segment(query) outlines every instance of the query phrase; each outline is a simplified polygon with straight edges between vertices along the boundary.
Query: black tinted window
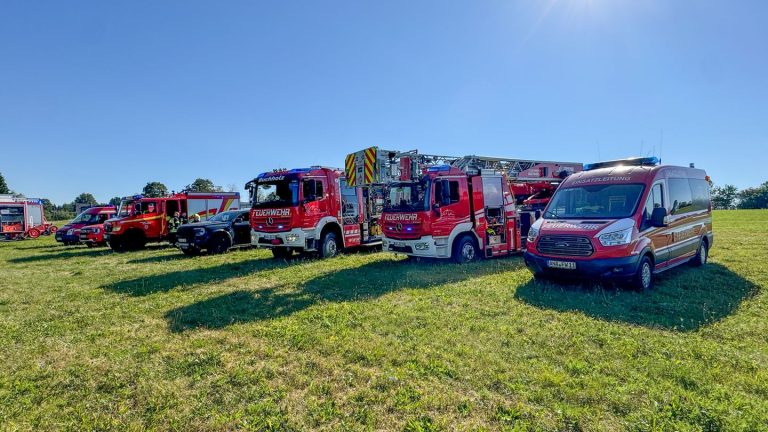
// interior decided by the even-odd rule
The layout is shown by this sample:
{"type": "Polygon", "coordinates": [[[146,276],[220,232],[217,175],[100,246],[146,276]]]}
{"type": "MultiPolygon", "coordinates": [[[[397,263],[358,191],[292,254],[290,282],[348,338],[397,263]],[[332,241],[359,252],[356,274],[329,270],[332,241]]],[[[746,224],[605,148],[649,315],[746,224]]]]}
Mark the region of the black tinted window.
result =
{"type": "Polygon", "coordinates": [[[454,181],[443,180],[435,182],[435,192],[436,202],[438,202],[442,205],[447,205],[455,203],[459,201],[459,181],[454,181]]]}
{"type": "Polygon", "coordinates": [[[701,179],[689,179],[689,183],[691,188],[694,210],[705,210],[709,208],[710,202],[710,187],[708,181],[701,179]]]}
{"type": "Polygon", "coordinates": [[[305,200],[312,201],[319,200],[323,198],[323,189],[322,180],[317,180],[309,179],[303,181],[303,196],[305,200]]]}
{"type": "Polygon", "coordinates": [[[676,178],[670,178],[668,181],[671,205],[671,214],[674,215],[687,213],[695,210],[691,189],[688,179],[676,178]]]}

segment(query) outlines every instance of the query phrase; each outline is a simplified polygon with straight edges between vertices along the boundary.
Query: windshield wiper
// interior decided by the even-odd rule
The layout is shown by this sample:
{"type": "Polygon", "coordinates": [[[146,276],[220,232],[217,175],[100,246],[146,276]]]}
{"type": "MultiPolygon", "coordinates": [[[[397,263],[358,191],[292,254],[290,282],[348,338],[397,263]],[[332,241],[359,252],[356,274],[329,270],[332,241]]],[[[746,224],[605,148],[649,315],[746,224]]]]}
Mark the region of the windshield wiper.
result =
{"type": "Polygon", "coordinates": [[[553,216],[553,219],[558,219],[558,215],[550,210],[546,210],[544,215],[549,214],[553,216]]]}

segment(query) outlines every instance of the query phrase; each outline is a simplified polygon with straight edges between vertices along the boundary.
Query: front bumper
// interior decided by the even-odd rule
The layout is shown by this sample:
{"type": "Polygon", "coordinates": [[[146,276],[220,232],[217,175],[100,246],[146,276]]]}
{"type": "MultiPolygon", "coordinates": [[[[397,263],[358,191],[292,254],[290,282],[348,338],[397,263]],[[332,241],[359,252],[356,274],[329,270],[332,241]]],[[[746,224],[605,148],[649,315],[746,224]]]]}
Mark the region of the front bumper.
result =
{"type": "Polygon", "coordinates": [[[316,241],[313,230],[304,230],[297,227],[286,232],[272,233],[259,232],[251,229],[251,244],[258,248],[267,248],[286,247],[296,249],[302,249],[308,251],[312,251],[316,249],[316,241]]]}
{"type": "Polygon", "coordinates": [[[549,257],[542,256],[526,251],[524,254],[525,265],[535,273],[556,276],[570,277],[624,279],[628,279],[632,277],[636,274],[640,261],[641,255],[633,255],[617,258],[611,258],[583,259],[577,260],[567,256],[549,257]],[[548,261],[569,262],[575,262],[576,269],[567,269],[551,268],[548,261]]]}
{"type": "Polygon", "coordinates": [[[79,231],[78,233],[68,234],[67,231],[59,230],[55,233],[55,241],[60,242],[73,242],[75,243],[80,241],[79,231]]]}
{"type": "Polygon", "coordinates": [[[382,250],[397,253],[403,253],[411,256],[435,258],[451,258],[451,245],[449,244],[448,237],[442,237],[424,236],[418,239],[404,240],[395,239],[384,237],[382,241],[382,250]]]}
{"type": "Polygon", "coordinates": [[[104,236],[99,234],[93,233],[85,233],[81,232],[79,237],[79,241],[83,243],[103,243],[104,241],[104,236]]]}

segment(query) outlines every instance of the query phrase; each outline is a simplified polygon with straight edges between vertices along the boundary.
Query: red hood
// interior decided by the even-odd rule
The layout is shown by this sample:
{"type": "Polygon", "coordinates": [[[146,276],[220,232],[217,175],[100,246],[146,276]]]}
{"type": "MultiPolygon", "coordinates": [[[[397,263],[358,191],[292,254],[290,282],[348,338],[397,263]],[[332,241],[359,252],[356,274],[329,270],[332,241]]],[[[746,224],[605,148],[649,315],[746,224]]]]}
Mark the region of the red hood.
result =
{"type": "Polygon", "coordinates": [[[60,228],[60,230],[65,231],[69,230],[70,229],[79,229],[84,227],[87,225],[84,223],[69,223],[60,228]]]}
{"type": "Polygon", "coordinates": [[[422,211],[420,212],[385,212],[382,217],[383,223],[383,231],[386,237],[397,239],[417,239],[421,237],[424,232],[428,231],[431,224],[431,212],[422,211]]]}
{"type": "Polygon", "coordinates": [[[616,221],[615,219],[571,219],[565,220],[543,219],[539,227],[541,234],[580,234],[589,236],[593,236],[616,221]]]}
{"type": "Polygon", "coordinates": [[[301,227],[301,222],[299,212],[297,208],[291,207],[284,207],[282,208],[256,208],[251,210],[250,218],[251,226],[255,231],[262,232],[282,232],[291,230],[294,227],[301,227]]]}

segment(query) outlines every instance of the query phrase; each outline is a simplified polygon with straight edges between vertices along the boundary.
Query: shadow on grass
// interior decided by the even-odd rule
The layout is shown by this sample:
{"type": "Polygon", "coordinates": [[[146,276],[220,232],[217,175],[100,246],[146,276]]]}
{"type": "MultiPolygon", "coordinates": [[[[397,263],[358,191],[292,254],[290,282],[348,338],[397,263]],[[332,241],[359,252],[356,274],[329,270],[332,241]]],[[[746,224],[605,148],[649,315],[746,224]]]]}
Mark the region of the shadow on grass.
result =
{"type": "MultiPolygon", "coordinates": [[[[261,271],[284,267],[300,260],[294,259],[289,261],[273,259],[255,259],[246,261],[225,264],[190,270],[183,270],[155,275],[144,276],[122,281],[118,281],[102,286],[103,289],[107,289],[114,292],[126,294],[133,296],[143,296],[159,292],[165,292],[170,291],[181,286],[221,282],[231,279],[261,271]]],[[[188,257],[181,255],[179,259],[188,257]]]]}
{"type": "Polygon", "coordinates": [[[406,288],[423,289],[448,283],[456,283],[467,279],[514,269],[499,262],[489,262],[460,266],[448,263],[419,264],[386,260],[375,262],[322,275],[297,286],[286,286],[255,291],[237,291],[171,310],[165,316],[171,331],[178,332],[198,328],[220,329],[233,324],[270,319],[287,316],[321,302],[361,301],[379,297],[387,293],[406,288]]]}
{"type": "Polygon", "coordinates": [[[756,294],[760,288],[720,264],[710,263],[699,269],[683,266],[661,273],[657,278],[655,291],[644,293],[622,287],[606,288],[586,288],[582,285],[565,285],[549,281],[531,281],[518,288],[515,295],[517,299],[536,307],[564,311],[576,311],[601,320],[627,323],[646,327],[680,331],[693,331],[718,321],[732,314],[742,302],[756,294]]]}
{"type": "Polygon", "coordinates": [[[55,253],[39,253],[34,255],[9,259],[8,262],[17,263],[25,263],[54,260],[59,260],[71,258],[99,256],[105,255],[111,253],[110,249],[100,248],[73,248],[69,248],[55,253]]]}

